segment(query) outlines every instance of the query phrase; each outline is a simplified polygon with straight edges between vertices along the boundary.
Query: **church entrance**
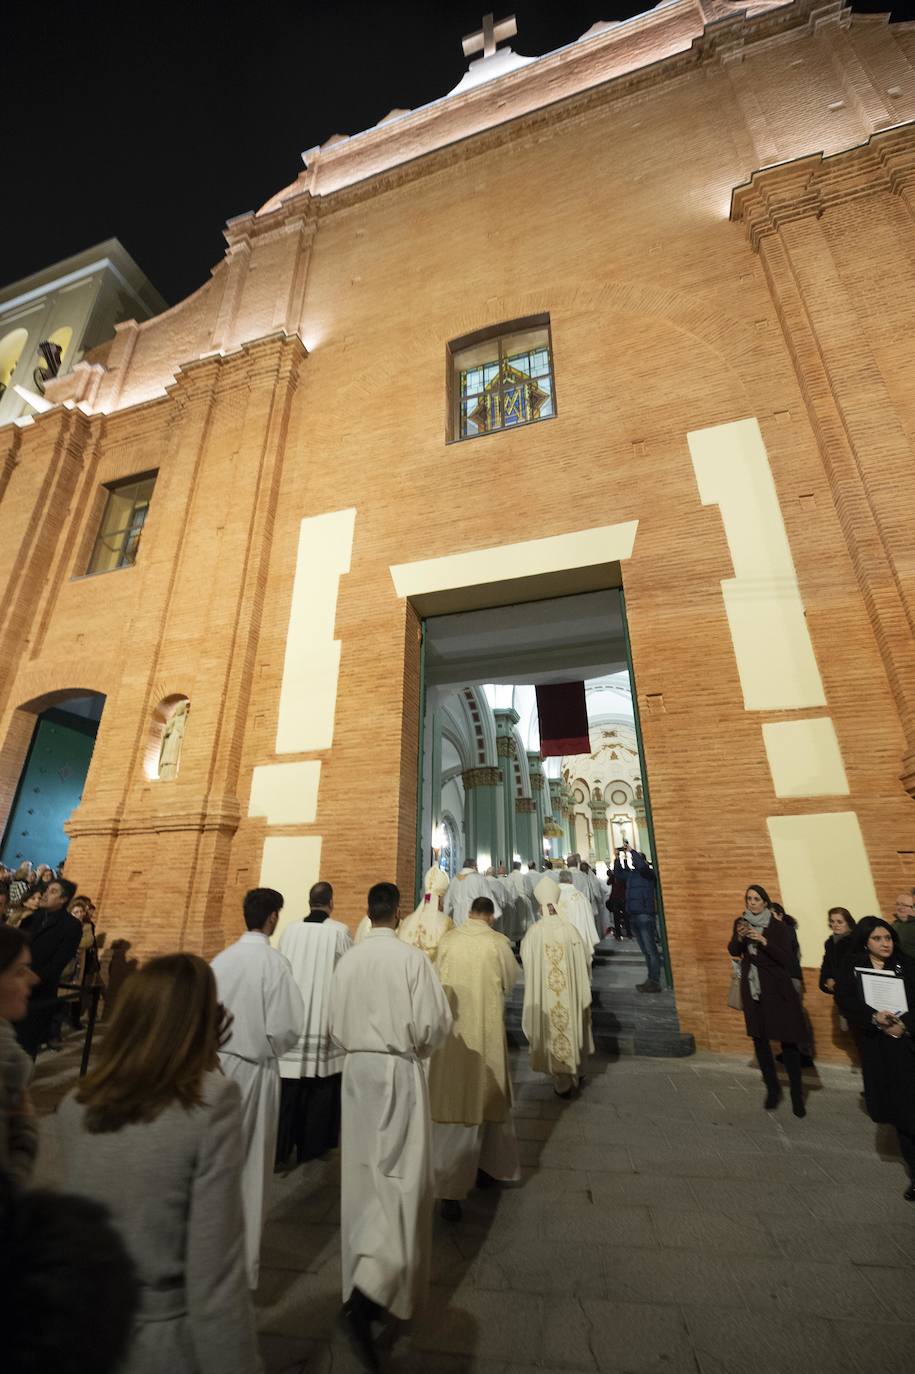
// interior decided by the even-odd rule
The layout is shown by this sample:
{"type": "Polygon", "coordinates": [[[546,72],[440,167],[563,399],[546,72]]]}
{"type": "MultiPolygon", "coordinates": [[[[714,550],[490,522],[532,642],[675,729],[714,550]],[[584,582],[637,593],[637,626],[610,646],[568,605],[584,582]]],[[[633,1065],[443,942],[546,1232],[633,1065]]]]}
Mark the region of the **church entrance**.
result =
{"type": "Polygon", "coordinates": [[[56,694],[51,705],[37,714],[0,849],[0,862],[14,869],[26,860],[37,866],[43,862],[57,869],[66,856],[70,840],[63,827],[80,801],[94,748],[105,697],[96,692],[76,695],[56,694]]]}
{"type": "MultiPolygon", "coordinates": [[[[500,882],[518,864],[524,874],[550,863],[557,880],[574,854],[588,867],[597,942],[592,969],[593,1024],[598,1045],[611,1051],[662,1054],[691,1053],[693,1038],[680,1034],[663,914],[663,857],[656,853],[622,589],[611,589],[427,618],[423,622],[423,724],[417,878],[434,862],[452,876],[470,859],[482,874],[490,870],[496,894],[514,889],[500,882]],[[633,852],[643,856],[652,873],[657,902],[657,991],[638,987],[650,981],[644,921],[638,931],[622,909],[626,878],[634,864],[633,852]]],[[[510,1029],[520,1027],[521,985],[507,1011],[510,1029]]]]}

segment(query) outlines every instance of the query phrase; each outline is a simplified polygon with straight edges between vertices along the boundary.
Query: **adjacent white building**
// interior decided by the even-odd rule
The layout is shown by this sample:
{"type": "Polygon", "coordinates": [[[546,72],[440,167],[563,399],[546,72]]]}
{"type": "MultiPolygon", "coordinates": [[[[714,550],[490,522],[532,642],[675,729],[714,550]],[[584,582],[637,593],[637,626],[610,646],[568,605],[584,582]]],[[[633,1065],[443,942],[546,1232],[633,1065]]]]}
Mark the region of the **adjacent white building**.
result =
{"type": "Polygon", "coordinates": [[[87,353],[113,336],[116,325],[128,320],[145,321],[167,309],[167,304],[118,240],[112,238],[0,289],[0,425],[33,414],[40,409],[45,379],[53,376],[59,348],[59,375],[68,371],[87,353]]]}

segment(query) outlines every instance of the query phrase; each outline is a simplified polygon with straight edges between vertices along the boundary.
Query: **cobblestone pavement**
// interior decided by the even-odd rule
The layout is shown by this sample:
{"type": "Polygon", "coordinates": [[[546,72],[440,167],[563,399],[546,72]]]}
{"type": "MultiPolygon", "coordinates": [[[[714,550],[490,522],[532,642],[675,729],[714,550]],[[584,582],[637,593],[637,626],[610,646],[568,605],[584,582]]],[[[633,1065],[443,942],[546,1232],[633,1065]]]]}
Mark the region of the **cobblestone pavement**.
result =
{"type": "MultiPolygon", "coordinates": [[[[879,1132],[862,1112],[859,1074],[849,1069],[826,1068],[809,1076],[808,1117],[796,1120],[787,1104],[767,1114],[758,1072],[740,1058],[706,1055],[680,1060],[595,1058],[589,1083],[578,1099],[563,1103],[515,1052],[515,1117],[525,1168],[521,1186],[472,1194],[458,1226],[436,1219],[432,1297],[425,1314],[391,1343],[384,1366],[392,1374],[542,1374],[546,1372],[631,1374],[897,1374],[915,1367],[915,1207],[901,1198],[907,1180],[891,1133],[879,1132]]],[[[275,1180],[274,1204],[265,1238],[258,1313],[269,1370],[348,1374],[360,1368],[334,1326],[340,1303],[337,1163],[312,1163],[275,1180]]]]}
{"type": "MultiPolygon", "coordinates": [[[[808,1117],[797,1121],[785,1101],[775,1113],[763,1112],[759,1073],[744,1059],[703,1054],[676,1060],[594,1057],[590,1080],[577,1100],[560,1102],[542,1076],[530,1074],[525,1053],[514,1051],[515,1119],[525,1168],[520,1186],[471,1194],[458,1226],[436,1219],[431,1301],[413,1327],[389,1333],[384,1369],[392,1374],[595,1374],[901,1374],[915,1366],[915,1207],[901,1198],[906,1181],[893,1133],[876,1129],[863,1112],[857,1072],[830,1067],[808,1075],[808,1117]]],[[[269,1374],[354,1374],[360,1368],[335,1325],[340,1305],[338,1163],[335,1156],[276,1176],[256,1307],[269,1374]]],[[[62,1055],[41,1057],[38,1094],[47,1111],[79,1067],[76,1047],[68,1044],[62,1055]]]]}

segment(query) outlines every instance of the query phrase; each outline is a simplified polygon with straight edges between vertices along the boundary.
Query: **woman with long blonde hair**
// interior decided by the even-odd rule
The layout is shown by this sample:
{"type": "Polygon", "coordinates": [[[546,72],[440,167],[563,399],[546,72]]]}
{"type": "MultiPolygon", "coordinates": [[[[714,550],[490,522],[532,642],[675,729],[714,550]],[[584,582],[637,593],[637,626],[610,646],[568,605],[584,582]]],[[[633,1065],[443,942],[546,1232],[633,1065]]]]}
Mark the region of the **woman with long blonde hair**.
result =
{"type": "Polygon", "coordinates": [[[245,1267],[244,1226],[241,1203],[242,1131],[239,1088],[218,1071],[218,1053],[229,1023],[217,999],[215,979],[208,964],[195,955],[180,953],[153,959],[125,982],[111,1022],[98,1050],[96,1067],[59,1106],[58,1128],[64,1189],[106,1203],[137,1267],[141,1285],[141,1308],[124,1374],[147,1374],[168,1369],[170,1374],[248,1374],[261,1370],[245,1267]]]}

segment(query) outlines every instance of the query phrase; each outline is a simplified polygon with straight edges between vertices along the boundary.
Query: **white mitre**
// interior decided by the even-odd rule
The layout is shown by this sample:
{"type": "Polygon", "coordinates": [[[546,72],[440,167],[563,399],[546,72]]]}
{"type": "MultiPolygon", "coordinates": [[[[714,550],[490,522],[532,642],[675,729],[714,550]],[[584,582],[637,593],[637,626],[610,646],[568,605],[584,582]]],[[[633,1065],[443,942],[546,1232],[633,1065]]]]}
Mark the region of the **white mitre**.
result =
{"type": "Polygon", "coordinates": [[[433,866],[427,872],[424,879],[424,892],[434,897],[444,894],[448,889],[450,880],[447,874],[438,866],[433,866]]]}
{"type": "Polygon", "coordinates": [[[543,916],[548,914],[548,907],[552,906],[554,910],[558,910],[560,895],[560,888],[553,878],[545,873],[534,889],[534,898],[539,903],[543,916]]]}

